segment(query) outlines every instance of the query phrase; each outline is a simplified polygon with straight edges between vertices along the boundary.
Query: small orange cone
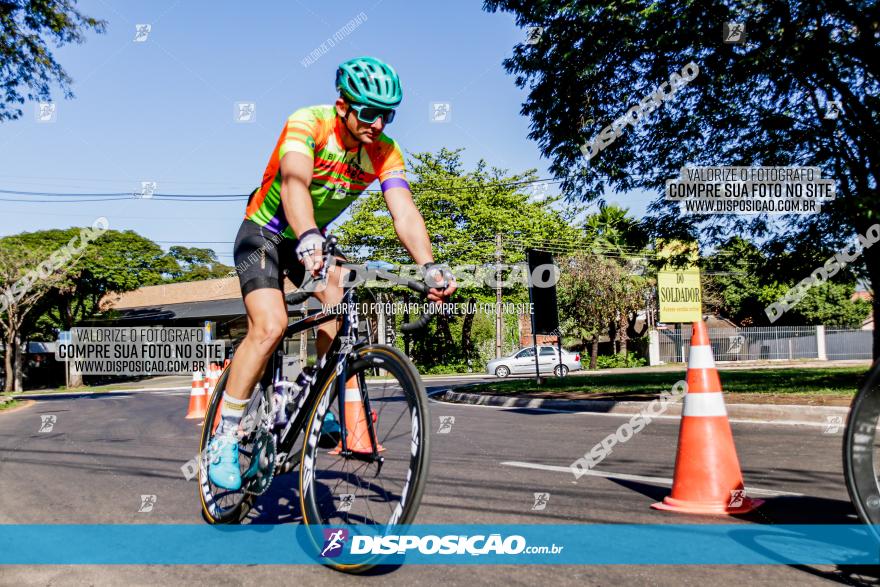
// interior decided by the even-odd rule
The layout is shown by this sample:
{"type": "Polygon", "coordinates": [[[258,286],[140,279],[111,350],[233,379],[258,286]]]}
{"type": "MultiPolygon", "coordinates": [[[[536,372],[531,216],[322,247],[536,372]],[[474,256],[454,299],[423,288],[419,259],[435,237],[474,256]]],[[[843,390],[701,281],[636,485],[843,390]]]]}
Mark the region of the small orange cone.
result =
{"type": "Polygon", "coordinates": [[[723,398],[720,380],[714,361],[706,324],[701,321],[693,323],[693,333],[688,360],[687,389],[684,399],[672,491],[663,501],[652,505],[656,509],[696,514],[739,514],[751,511],[762,504],[763,500],[752,499],[746,496],[741,472],[723,398]]]}
{"type": "MultiPolygon", "coordinates": [[[[210,402],[212,394],[216,386],[217,380],[215,368],[217,366],[212,363],[208,365],[203,383],[204,387],[204,403],[205,407],[200,416],[203,418],[207,410],[207,407],[210,402]]],[[[201,425],[201,422],[196,423],[201,425]]]]}
{"type": "Polygon", "coordinates": [[[207,396],[201,371],[195,371],[193,374],[190,399],[187,413],[184,419],[201,419],[205,416],[207,405],[207,396]]]}
{"type": "Polygon", "coordinates": [[[210,398],[216,386],[218,379],[219,379],[218,366],[217,364],[211,363],[209,366],[208,371],[206,377],[206,396],[210,398]]]}
{"type": "MultiPolygon", "coordinates": [[[[347,433],[346,444],[350,451],[362,453],[372,453],[372,447],[364,407],[356,376],[346,380],[345,395],[345,424],[347,433]]],[[[330,454],[340,454],[342,445],[341,440],[339,444],[330,454]]],[[[377,451],[381,452],[386,449],[377,443],[377,451]]],[[[373,416],[374,425],[377,419],[374,411],[373,416]]]]}

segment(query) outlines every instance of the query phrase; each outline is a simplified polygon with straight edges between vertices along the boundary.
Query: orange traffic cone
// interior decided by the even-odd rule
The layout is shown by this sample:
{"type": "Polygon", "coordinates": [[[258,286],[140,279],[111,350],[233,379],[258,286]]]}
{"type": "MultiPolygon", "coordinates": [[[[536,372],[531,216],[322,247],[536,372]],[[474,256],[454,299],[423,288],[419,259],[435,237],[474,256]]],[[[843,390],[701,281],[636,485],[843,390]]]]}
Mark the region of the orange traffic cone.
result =
{"type": "Polygon", "coordinates": [[[207,398],[209,402],[219,378],[218,366],[214,363],[210,363],[206,374],[205,381],[206,398],[207,398]]]}
{"type": "MultiPolygon", "coordinates": [[[[372,447],[364,407],[356,376],[346,380],[345,395],[345,424],[347,433],[346,440],[347,447],[351,452],[372,453],[372,447]]],[[[342,445],[341,440],[339,444],[330,454],[337,454],[341,452],[342,445]]],[[[377,443],[377,451],[380,452],[386,449],[377,443]]],[[[375,411],[372,418],[375,425],[377,419],[375,411]]]]}
{"type": "Polygon", "coordinates": [[[723,398],[719,375],[714,362],[706,324],[702,321],[693,323],[693,332],[688,361],[687,380],[687,391],[684,398],[672,491],[663,501],[652,505],[656,509],[697,514],[737,514],[749,512],[762,504],[763,500],[752,499],[746,496],[741,472],[723,398]]]}
{"type": "Polygon", "coordinates": [[[207,396],[201,371],[193,372],[190,400],[187,413],[185,419],[200,419],[204,418],[207,406],[207,396]]]}

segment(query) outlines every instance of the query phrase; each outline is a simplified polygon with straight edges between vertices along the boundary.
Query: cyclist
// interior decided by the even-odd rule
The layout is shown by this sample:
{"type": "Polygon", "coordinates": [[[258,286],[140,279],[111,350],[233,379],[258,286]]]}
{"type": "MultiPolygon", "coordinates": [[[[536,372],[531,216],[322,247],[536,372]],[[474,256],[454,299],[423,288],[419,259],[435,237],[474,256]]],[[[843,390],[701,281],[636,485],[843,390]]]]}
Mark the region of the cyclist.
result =
{"type": "MultiPolygon", "coordinates": [[[[323,266],[324,228],[333,221],[377,178],[398,237],[416,263],[422,266],[426,283],[434,286],[427,297],[434,302],[444,302],[457,288],[449,267],[434,263],[430,239],[422,217],[413,202],[400,146],[382,131],[393,120],[402,96],[398,75],[391,66],[373,57],[359,57],[340,64],[336,74],[336,85],[339,95],[334,105],[309,106],[293,113],[287,120],[266,167],[261,185],[251,195],[234,245],[234,257],[248,319],[248,334],[236,350],[222,404],[220,428],[209,448],[209,479],[216,485],[233,491],[241,488],[237,432],[250,395],[288,324],[287,308],[283,298],[284,272],[298,288],[308,272],[317,277],[323,266]]],[[[335,264],[328,268],[326,284],[314,294],[323,305],[339,304],[343,294],[341,267],[335,264]]],[[[327,352],[338,329],[336,320],[320,325],[316,344],[319,357],[327,352]]]]}

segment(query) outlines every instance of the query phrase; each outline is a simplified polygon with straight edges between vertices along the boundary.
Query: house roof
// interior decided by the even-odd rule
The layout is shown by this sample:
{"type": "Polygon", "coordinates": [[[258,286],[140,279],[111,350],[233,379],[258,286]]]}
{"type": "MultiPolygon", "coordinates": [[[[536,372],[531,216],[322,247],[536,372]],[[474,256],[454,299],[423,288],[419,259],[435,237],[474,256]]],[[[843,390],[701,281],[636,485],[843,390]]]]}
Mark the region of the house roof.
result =
{"type": "MultiPolygon", "coordinates": [[[[245,315],[245,310],[237,277],[225,278],[147,286],[128,292],[106,295],[101,301],[101,309],[105,316],[96,318],[97,321],[111,319],[121,321],[140,321],[159,322],[169,320],[198,319],[245,315]],[[112,311],[112,316],[106,315],[112,311]]],[[[285,285],[285,293],[296,291],[294,287],[286,280],[285,285]]],[[[321,307],[316,300],[310,299],[309,308],[321,307]]]]}
{"type": "Polygon", "coordinates": [[[174,283],[143,287],[128,292],[108,294],[101,301],[102,310],[114,309],[119,310],[123,309],[214,300],[240,299],[240,293],[237,278],[233,277],[189,282],[174,283]]]}

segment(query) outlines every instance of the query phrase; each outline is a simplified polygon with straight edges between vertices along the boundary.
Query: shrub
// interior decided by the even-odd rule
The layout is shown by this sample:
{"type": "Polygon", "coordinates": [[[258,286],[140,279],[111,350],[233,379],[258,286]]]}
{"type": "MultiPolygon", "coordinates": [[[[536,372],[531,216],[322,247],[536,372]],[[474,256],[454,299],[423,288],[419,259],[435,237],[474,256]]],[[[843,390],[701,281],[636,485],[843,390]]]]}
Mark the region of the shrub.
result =
{"type": "MultiPolygon", "coordinates": [[[[625,356],[620,354],[616,354],[609,356],[597,356],[597,368],[602,369],[612,368],[635,367],[643,366],[647,363],[645,359],[632,352],[628,352],[625,356]]],[[[585,357],[588,363],[590,357],[585,357]]]]}

